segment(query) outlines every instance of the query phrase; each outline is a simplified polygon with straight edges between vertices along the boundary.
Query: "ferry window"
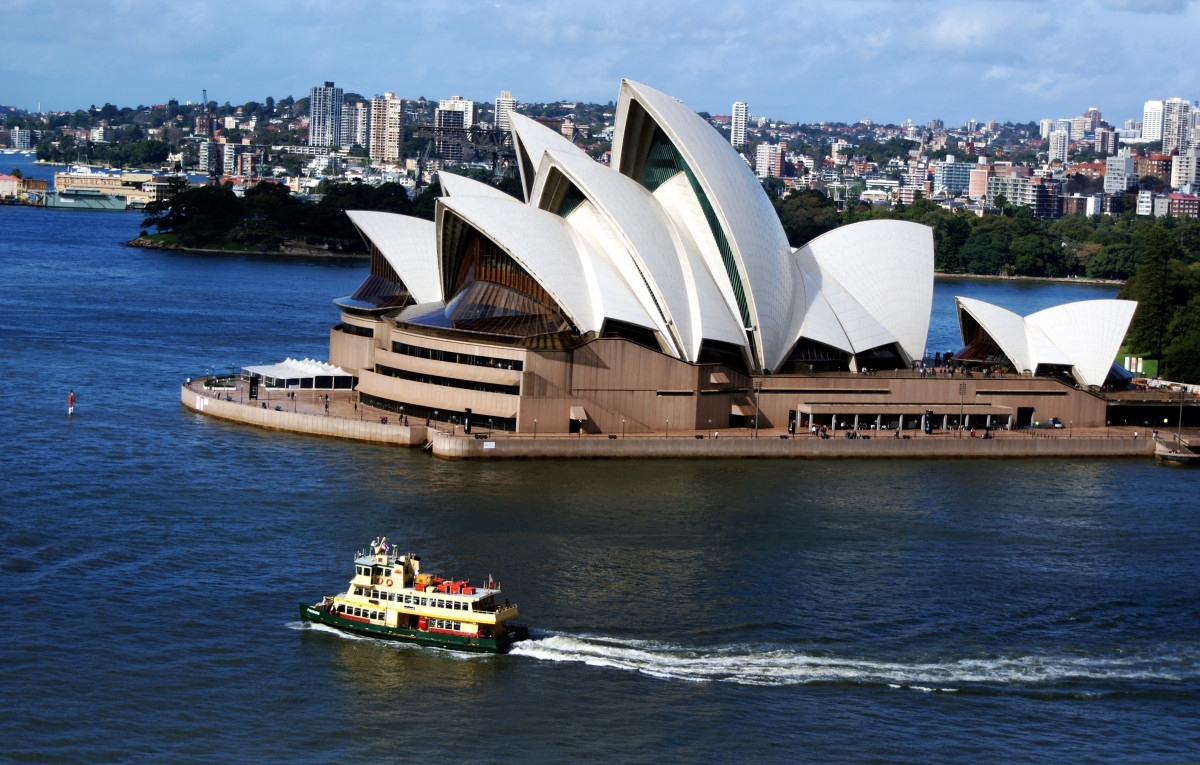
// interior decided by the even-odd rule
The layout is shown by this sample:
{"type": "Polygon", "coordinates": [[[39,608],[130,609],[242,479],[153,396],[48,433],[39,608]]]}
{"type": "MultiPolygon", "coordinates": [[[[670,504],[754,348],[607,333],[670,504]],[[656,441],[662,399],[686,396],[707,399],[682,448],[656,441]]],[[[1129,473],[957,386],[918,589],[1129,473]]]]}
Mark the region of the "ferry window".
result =
{"type": "Polygon", "coordinates": [[[391,575],[391,569],[385,568],[383,571],[383,576],[386,577],[390,577],[391,575]]]}
{"type": "Polygon", "coordinates": [[[456,621],[453,625],[453,629],[457,631],[461,631],[461,623],[456,621]]]}
{"type": "Polygon", "coordinates": [[[440,608],[444,607],[444,600],[440,599],[436,601],[436,606],[440,608]]]}
{"type": "Polygon", "coordinates": [[[360,607],[355,607],[354,610],[354,616],[361,616],[360,610],[361,611],[360,607]]]}
{"type": "Polygon", "coordinates": [[[428,599],[424,597],[423,597],[419,600],[421,600],[420,605],[424,606],[428,605],[428,599]]]}
{"type": "Polygon", "coordinates": [[[407,604],[411,603],[412,601],[412,596],[408,595],[405,595],[404,598],[403,602],[407,604]]]}

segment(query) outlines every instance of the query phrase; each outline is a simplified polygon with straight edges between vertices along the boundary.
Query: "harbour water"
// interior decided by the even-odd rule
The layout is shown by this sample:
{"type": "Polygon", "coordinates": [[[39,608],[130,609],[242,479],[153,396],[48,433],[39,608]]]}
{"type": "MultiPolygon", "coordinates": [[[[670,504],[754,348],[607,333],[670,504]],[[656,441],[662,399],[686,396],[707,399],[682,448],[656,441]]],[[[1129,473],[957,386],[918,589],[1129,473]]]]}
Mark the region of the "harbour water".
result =
{"type": "MultiPolygon", "coordinates": [[[[243,364],[326,354],[333,298],[353,290],[366,265],[172,253],[120,248],[140,227],[138,213],[95,214],[0,207],[0,392],[4,393],[3,511],[0,515],[0,577],[7,605],[0,649],[0,731],[7,760],[50,762],[360,761],[369,758],[444,761],[1048,761],[1167,762],[1200,759],[1200,529],[1197,496],[1200,474],[1139,459],[1047,462],[824,461],[448,463],[419,452],[259,431],[192,415],[177,404],[181,378],[243,364]],[[354,553],[379,533],[420,554],[426,568],[480,579],[495,575],[535,636],[508,656],[482,657],[400,647],[299,625],[295,606],[346,586],[354,553]],[[65,416],[68,389],[78,397],[75,417],[65,416]]],[[[930,350],[957,346],[952,295],[967,294],[1027,313],[1062,301],[1114,295],[1112,286],[965,281],[937,283],[930,350]]]]}

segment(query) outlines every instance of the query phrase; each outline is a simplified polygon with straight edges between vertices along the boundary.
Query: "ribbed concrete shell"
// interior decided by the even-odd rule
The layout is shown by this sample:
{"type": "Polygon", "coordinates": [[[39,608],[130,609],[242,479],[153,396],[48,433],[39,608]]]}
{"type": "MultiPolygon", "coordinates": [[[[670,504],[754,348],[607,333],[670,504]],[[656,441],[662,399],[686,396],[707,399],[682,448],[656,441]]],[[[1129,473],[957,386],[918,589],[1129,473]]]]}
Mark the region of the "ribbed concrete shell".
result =
{"type": "Polygon", "coordinates": [[[808,302],[798,324],[793,324],[789,347],[804,337],[857,353],[894,343],[899,345],[907,363],[923,357],[933,296],[933,252],[932,229],[906,221],[876,220],[841,227],[818,237],[795,252],[795,260],[808,302]],[[828,303],[830,311],[820,305],[822,299],[828,303]],[[840,331],[845,340],[836,343],[840,331]]]}
{"type": "MultiPolygon", "coordinates": [[[[638,179],[653,132],[645,117],[664,132],[686,163],[711,208],[728,245],[732,262],[714,263],[708,260],[709,271],[735,282],[733,291],[742,293],[750,331],[756,340],[756,365],[771,369],[782,362],[791,345],[787,335],[795,302],[794,281],[795,272],[790,261],[791,250],[780,223],[756,176],[722,136],[695,112],[663,92],[630,80],[622,80],[617,110],[612,163],[622,173],[638,179]]],[[[701,236],[697,226],[692,228],[693,237],[701,236]]]]}
{"type": "Polygon", "coordinates": [[[348,217],[364,236],[373,243],[403,282],[416,301],[421,303],[444,300],[441,287],[438,251],[436,244],[436,230],[433,222],[398,214],[369,211],[347,211],[348,217]]]}
{"type": "Polygon", "coordinates": [[[1039,365],[1069,365],[1076,380],[1086,386],[1103,386],[1136,309],[1136,302],[1120,300],[1093,300],[1065,304],[1040,311],[1023,318],[1012,312],[985,302],[960,296],[955,298],[964,346],[969,342],[964,316],[969,315],[992,338],[1019,371],[1036,372],[1039,365]]]}

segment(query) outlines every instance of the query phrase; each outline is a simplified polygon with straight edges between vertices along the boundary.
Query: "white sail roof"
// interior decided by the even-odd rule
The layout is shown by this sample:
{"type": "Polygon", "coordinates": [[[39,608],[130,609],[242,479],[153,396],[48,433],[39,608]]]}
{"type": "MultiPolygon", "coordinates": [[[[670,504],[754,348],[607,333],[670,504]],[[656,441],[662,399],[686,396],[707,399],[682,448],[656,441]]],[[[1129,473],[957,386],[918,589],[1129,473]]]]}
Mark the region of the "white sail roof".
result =
{"type": "Polygon", "coordinates": [[[436,243],[436,230],[433,222],[392,213],[348,210],[346,214],[352,222],[380,252],[399,277],[417,302],[431,302],[443,299],[439,274],[439,264],[436,243]]]}
{"type": "Polygon", "coordinates": [[[1057,365],[1070,366],[1074,377],[1083,385],[1103,386],[1136,309],[1136,302],[1121,300],[1094,300],[1069,303],[1042,310],[1023,318],[1013,312],[985,302],[959,296],[956,300],[964,345],[969,342],[963,317],[969,314],[996,343],[1014,365],[1022,372],[1036,372],[1039,365],[1057,365]]]}

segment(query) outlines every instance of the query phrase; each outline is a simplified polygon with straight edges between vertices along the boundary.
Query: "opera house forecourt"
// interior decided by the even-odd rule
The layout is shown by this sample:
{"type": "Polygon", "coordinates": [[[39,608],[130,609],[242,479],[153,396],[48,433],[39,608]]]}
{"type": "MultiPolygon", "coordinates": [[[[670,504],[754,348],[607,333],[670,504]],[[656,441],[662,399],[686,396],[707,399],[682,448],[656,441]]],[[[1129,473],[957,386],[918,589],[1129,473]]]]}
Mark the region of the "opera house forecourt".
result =
{"type": "Polygon", "coordinates": [[[370,272],[354,294],[334,300],[342,313],[330,336],[329,363],[355,377],[358,401],[413,424],[448,423],[439,435],[464,442],[455,456],[489,456],[468,432],[603,435],[604,448],[616,448],[612,438],[652,434],[720,438],[762,430],[809,435],[813,426],[897,437],[959,428],[998,429],[1052,416],[1082,427],[1105,425],[1105,401],[1088,388],[1105,384],[1134,305],[1109,299],[1059,307],[1025,318],[967,298],[958,300],[964,350],[953,362],[975,372],[957,377],[921,372],[933,296],[933,235],[930,227],[884,219],[840,227],[796,249],[790,246],[768,196],[742,157],[703,118],[675,99],[642,83],[621,81],[610,166],[601,165],[557,132],[513,112],[510,121],[524,201],[465,177],[443,173],[434,222],[379,211],[347,213],[371,248],[370,272]]]}

